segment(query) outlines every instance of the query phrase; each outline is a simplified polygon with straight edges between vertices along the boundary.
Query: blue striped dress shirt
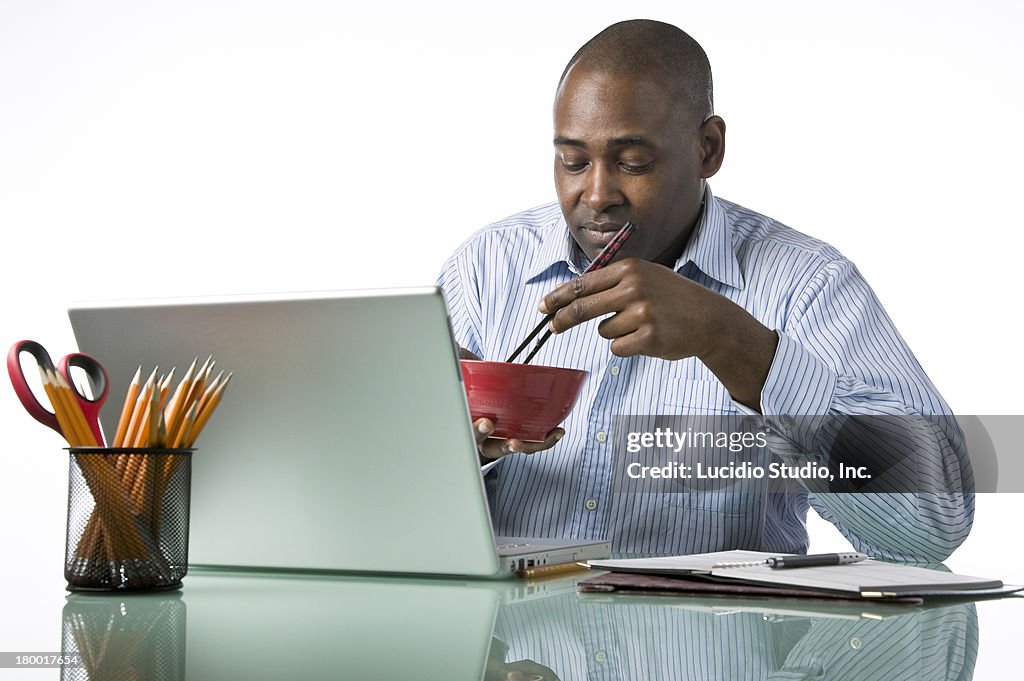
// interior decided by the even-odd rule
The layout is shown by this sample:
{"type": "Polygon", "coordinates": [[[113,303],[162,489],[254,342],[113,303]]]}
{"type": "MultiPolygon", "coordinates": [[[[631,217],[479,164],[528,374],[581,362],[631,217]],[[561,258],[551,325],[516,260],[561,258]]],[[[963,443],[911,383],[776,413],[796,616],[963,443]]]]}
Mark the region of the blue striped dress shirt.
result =
{"type": "MultiPolygon", "coordinates": [[[[932,478],[937,492],[894,494],[815,493],[801,481],[790,480],[769,490],[764,481],[750,481],[728,492],[656,493],[613,475],[613,462],[624,425],[632,415],[685,414],[750,414],[697,358],[669,361],[646,356],[616,357],[592,320],[549,339],[533,362],[589,371],[577,405],[563,424],[567,434],[553,449],[538,454],[505,456],[486,471],[485,480],[496,532],[500,535],[610,539],[617,554],[683,554],[740,548],[801,554],[809,547],[805,521],[809,504],[843,533],[856,549],[873,556],[913,562],[942,561],[967,537],[973,517],[973,482],[962,435],[953,418],[943,419],[922,435],[928,452],[917,473],[932,478]]],[[[776,456],[793,463],[815,459],[820,423],[803,415],[948,415],[949,409],[852,263],[831,246],[736,204],[714,197],[707,187],[702,215],[674,271],[732,300],[778,334],[779,344],[760,399],[772,452],[751,452],[752,457],[776,456]]],[[[551,203],[521,213],[474,233],[445,264],[438,282],[445,294],[457,343],[484,359],[504,360],[540,319],[536,305],[547,292],[581,274],[587,263],[568,230],[558,204],[551,203]]]]}

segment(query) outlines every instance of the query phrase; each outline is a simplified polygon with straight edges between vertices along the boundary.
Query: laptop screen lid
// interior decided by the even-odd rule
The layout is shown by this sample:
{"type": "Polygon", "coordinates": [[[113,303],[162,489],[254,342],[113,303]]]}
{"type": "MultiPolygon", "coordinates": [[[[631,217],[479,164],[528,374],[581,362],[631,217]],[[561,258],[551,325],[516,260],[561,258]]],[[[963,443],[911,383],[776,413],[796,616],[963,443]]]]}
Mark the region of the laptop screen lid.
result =
{"type": "Polygon", "coordinates": [[[193,458],[189,563],[203,565],[493,576],[499,571],[493,536],[458,360],[440,289],[413,289],[95,303],[71,307],[69,316],[80,350],[104,362],[110,376],[111,400],[103,416],[104,433],[114,433],[120,402],[136,369],[178,368],[178,378],[194,359],[213,355],[219,369],[234,372],[223,401],[198,440],[193,458]]]}

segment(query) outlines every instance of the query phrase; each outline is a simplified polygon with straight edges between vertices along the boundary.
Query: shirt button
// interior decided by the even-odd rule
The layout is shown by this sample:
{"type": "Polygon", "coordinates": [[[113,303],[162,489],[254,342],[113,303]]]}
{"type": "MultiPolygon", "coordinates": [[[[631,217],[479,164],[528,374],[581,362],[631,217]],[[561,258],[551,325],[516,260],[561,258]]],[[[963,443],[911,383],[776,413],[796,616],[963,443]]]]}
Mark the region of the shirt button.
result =
{"type": "Polygon", "coordinates": [[[585,503],[585,509],[592,511],[596,509],[598,505],[597,499],[588,499],[585,503]]]}
{"type": "Polygon", "coordinates": [[[620,369],[618,365],[614,365],[610,368],[610,372],[612,376],[616,376],[620,374],[620,369]]]}
{"type": "Polygon", "coordinates": [[[598,651],[595,655],[595,660],[599,663],[604,663],[607,658],[605,651],[598,651]]]}
{"type": "Polygon", "coordinates": [[[607,436],[606,432],[602,431],[601,431],[596,434],[596,440],[601,443],[605,442],[607,438],[607,436]]]}

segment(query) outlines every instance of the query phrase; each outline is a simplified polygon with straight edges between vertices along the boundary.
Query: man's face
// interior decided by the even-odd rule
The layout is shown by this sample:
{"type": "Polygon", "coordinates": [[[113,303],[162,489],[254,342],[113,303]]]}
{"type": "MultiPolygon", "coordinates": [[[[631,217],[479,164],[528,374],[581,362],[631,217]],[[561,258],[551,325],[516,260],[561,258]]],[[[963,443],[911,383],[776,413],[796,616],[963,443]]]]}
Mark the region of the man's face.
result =
{"type": "Polygon", "coordinates": [[[639,226],[619,257],[638,257],[671,266],[679,255],[699,213],[703,188],[702,177],[706,177],[700,120],[676,104],[656,76],[644,77],[614,75],[597,71],[580,70],[578,64],[570,70],[557,93],[554,108],[555,146],[554,178],[562,212],[577,243],[592,260],[627,220],[639,226]]]}

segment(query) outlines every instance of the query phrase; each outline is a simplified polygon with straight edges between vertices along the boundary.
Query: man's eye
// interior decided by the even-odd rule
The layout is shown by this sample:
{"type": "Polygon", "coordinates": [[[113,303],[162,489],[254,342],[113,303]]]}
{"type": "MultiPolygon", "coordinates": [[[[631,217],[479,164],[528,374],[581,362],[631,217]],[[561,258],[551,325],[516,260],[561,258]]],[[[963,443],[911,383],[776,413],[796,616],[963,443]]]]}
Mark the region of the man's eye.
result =
{"type": "Polygon", "coordinates": [[[563,157],[561,157],[561,162],[564,170],[571,173],[577,173],[583,171],[589,165],[589,161],[563,157]]]}
{"type": "Polygon", "coordinates": [[[653,162],[641,163],[636,163],[620,162],[619,167],[624,171],[628,173],[642,173],[648,170],[653,166],[653,162]]]}

